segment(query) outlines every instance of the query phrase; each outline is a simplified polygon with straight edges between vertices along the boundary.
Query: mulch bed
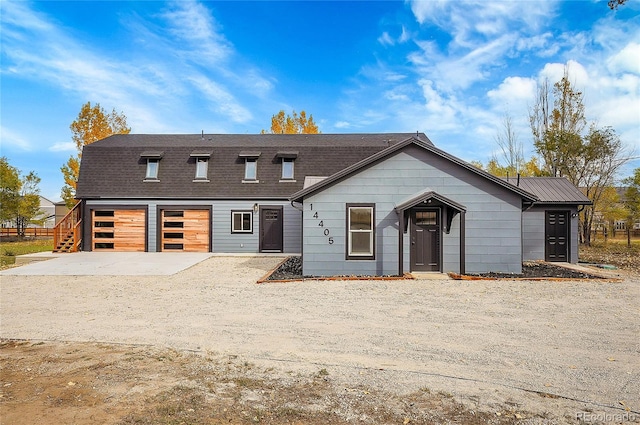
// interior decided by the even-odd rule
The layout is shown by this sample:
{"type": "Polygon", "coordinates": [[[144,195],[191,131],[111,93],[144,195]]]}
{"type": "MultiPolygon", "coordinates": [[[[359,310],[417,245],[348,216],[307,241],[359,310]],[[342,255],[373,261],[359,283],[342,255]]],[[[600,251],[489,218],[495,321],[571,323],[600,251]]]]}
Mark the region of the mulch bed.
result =
{"type": "MultiPolygon", "coordinates": [[[[531,279],[549,278],[576,279],[603,279],[600,276],[573,270],[564,267],[556,266],[548,263],[528,262],[524,262],[521,274],[509,273],[494,273],[472,274],[466,275],[472,278],[507,278],[531,279]]],[[[300,280],[307,278],[312,279],[317,277],[311,276],[303,276],[302,271],[302,259],[298,256],[292,256],[286,260],[272,273],[263,281],[300,280]]],[[[333,278],[359,278],[352,276],[337,276],[333,278]]],[[[378,277],[382,279],[389,278],[395,278],[390,276],[386,277],[378,277]]],[[[372,277],[359,277],[365,279],[369,279],[372,277]]]]}
{"type": "Polygon", "coordinates": [[[525,262],[523,265],[521,274],[509,273],[494,273],[470,274],[467,276],[475,277],[498,278],[515,278],[524,279],[551,278],[574,279],[603,279],[603,277],[588,273],[578,271],[555,265],[549,263],[531,262],[525,262]]]}

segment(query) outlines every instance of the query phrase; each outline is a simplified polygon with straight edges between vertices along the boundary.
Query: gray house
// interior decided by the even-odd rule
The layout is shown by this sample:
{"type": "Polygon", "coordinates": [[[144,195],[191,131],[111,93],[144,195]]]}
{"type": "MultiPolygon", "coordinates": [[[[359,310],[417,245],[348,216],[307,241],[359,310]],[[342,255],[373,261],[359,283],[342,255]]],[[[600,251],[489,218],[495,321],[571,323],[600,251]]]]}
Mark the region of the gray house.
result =
{"type": "Polygon", "coordinates": [[[302,253],[304,275],[397,275],[407,271],[466,272],[521,272],[522,260],[577,261],[577,210],[590,201],[565,179],[525,179],[507,181],[491,175],[435,147],[425,134],[253,135],[115,135],[84,147],[77,191],[79,247],[86,251],[199,251],[224,253],[263,252],[302,253]]]}

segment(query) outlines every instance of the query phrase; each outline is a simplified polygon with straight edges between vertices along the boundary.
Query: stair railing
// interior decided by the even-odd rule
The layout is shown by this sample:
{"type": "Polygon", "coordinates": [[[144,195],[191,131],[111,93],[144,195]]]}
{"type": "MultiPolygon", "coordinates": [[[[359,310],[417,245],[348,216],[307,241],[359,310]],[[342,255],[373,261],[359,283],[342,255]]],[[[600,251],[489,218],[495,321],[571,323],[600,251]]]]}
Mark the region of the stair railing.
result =
{"type": "Polygon", "coordinates": [[[82,230],[81,226],[82,222],[81,209],[81,202],[78,202],[64,217],[54,228],[54,251],[59,251],[64,244],[71,239],[71,245],[65,248],[63,252],[75,252],[79,251],[82,240],[82,230]]]}

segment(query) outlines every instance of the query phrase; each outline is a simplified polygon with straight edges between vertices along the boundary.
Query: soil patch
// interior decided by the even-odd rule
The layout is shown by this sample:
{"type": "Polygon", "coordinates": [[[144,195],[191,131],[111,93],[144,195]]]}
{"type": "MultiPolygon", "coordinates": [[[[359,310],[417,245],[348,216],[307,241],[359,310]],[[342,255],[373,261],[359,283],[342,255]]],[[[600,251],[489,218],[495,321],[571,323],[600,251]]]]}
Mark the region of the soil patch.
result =
{"type": "Polygon", "coordinates": [[[346,387],[334,378],[333,371],[321,368],[312,373],[279,372],[272,368],[266,369],[240,359],[236,356],[204,355],[170,349],[108,344],[36,342],[3,340],[0,344],[0,358],[2,362],[2,385],[0,389],[0,411],[2,423],[23,424],[45,423],[52,424],[73,423],[79,425],[99,423],[106,424],[308,424],[428,424],[451,423],[478,424],[507,424],[544,419],[507,404],[491,412],[479,412],[464,406],[447,393],[433,392],[427,388],[401,396],[362,386],[346,387]]]}

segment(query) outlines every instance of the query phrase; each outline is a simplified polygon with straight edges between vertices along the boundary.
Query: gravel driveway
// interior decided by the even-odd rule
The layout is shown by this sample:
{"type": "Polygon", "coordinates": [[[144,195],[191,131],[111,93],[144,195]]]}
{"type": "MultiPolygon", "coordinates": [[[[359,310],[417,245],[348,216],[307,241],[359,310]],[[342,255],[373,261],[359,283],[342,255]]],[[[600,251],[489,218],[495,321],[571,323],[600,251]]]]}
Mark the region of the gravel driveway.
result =
{"type": "Polygon", "coordinates": [[[239,357],[284,371],[326,369],[352,386],[360,383],[401,394],[423,388],[445,392],[482,410],[506,402],[534,412],[546,412],[553,422],[573,422],[581,412],[602,413],[606,418],[640,420],[640,285],[634,278],[621,282],[577,281],[552,282],[423,280],[387,281],[318,281],[254,284],[262,275],[277,265],[281,258],[214,257],[173,276],[2,276],[0,283],[0,337],[38,340],[92,341],[163,346],[239,357]]]}

